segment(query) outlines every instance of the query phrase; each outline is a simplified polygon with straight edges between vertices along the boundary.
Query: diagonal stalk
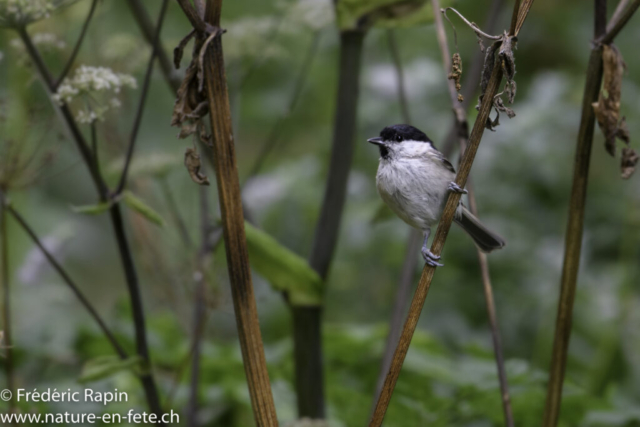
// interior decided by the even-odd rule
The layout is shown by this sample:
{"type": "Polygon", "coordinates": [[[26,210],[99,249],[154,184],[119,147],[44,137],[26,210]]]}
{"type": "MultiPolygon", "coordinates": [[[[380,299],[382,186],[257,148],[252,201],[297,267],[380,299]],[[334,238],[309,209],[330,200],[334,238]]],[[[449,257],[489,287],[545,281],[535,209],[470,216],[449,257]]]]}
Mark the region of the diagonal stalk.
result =
{"type": "MultiPolygon", "coordinates": [[[[509,390],[495,306],[487,256],[477,247],[478,257],[490,326],[500,388],[506,427],[514,427],[513,412],[511,406],[509,390]]],[[[465,152],[468,136],[468,124],[465,111],[458,100],[454,80],[448,79],[448,87],[454,114],[454,120],[460,145],[461,157],[465,152]]],[[[439,0],[431,0],[434,12],[436,31],[442,56],[445,75],[449,72],[451,65],[451,54],[449,49],[442,16],[438,13],[440,9],[439,0]]],[[[474,215],[478,216],[475,194],[469,180],[467,185],[469,193],[468,197],[471,211],[474,215]]]]}
{"type": "Polygon", "coordinates": [[[0,194],[3,211],[11,214],[21,227],[29,236],[45,257],[49,263],[56,271],[76,296],[98,325],[120,358],[124,359],[128,356],[95,308],[82,292],[78,286],[42,242],[38,237],[33,229],[26,221],[19,212],[4,200],[4,195],[0,194]]]}
{"type": "MultiPolygon", "coordinates": [[[[406,321],[388,373],[381,393],[369,425],[377,427],[381,425],[407,353],[414,333],[436,269],[426,264],[410,306],[408,317],[406,321]]],[[[481,104],[479,112],[469,139],[468,147],[463,156],[455,181],[458,186],[464,187],[468,177],[485,129],[485,124],[492,107],[492,103],[486,101],[481,104]]],[[[440,255],[441,253],[460,199],[460,193],[450,193],[445,206],[431,249],[435,255],[440,255]]],[[[502,78],[502,67],[495,66],[485,92],[485,100],[491,100],[497,92],[502,78]]],[[[514,10],[514,14],[518,14],[515,27],[511,29],[510,33],[517,36],[519,30],[526,17],[533,2],[532,0],[523,0],[521,7],[527,10],[514,10]]]]}

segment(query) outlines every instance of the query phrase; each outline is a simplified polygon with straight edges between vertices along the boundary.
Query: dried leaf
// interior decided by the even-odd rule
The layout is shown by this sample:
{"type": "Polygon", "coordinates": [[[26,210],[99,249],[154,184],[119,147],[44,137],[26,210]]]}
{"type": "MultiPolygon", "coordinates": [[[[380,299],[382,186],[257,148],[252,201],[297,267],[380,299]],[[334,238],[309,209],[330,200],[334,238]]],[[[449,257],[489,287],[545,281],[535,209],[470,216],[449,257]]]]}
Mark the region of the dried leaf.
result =
{"type": "Polygon", "coordinates": [[[502,40],[501,47],[498,54],[500,59],[504,75],[508,83],[513,81],[516,72],[515,59],[513,51],[516,47],[517,37],[513,36],[509,36],[507,32],[504,32],[502,40]]]}
{"type": "Polygon", "coordinates": [[[462,103],[464,99],[459,92],[461,91],[462,63],[461,57],[459,53],[455,53],[452,58],[452,70],[447,79],[454,80],[455,84],[456,91],[458,92],[458,101],[462,103]]]}
{"type": "Polygon", "coordinates": [[[624,123],[619,121],[620,104],[623,72],[624,74],[625,64],[621,54],[614,45],[603,45],[603,86],[597,103],[592,103],[598,124],[604,135],[605,139],[605,146],[606,150],[610,155],[615,156],[616,146],[616,137],[628,141],[629,139],[628,131],[624,123]]]}
{"type": "Polygon", "coordinates": [[[180,41],[178,46],[174,50],[174,65],[176,69],[179,69],[182,58],[183,57],[184,49],[190,40],[195,34],[195,30],[192,30],[180,41]]]}
{"type": "Polygon", "coordinates": [[[494,68],[495,64],[495,55],[497,51],[501,44],[501,41],[495,41],[490,47],[485,50],[485,56],[481,78],[481,92],[478,104],[475,109],[479,109],[494,68]]]}
{"type": "Polygon", "coordinates": [[[635,167],[639,160],[639,157],[635,150],[625,146],[622,150],[621,167],[621,175],[623,179],[627,179],[635,172],[635,167]]]}
{"type": "Polygon", "coordinates": [[[196,183],[200,185],[210,185],[208,177],[201,172],[201,163],[199,154],[195,148],[187,148],[185,152],[184,159],[184,164],[187,169],[192,180],[196,183]]]}
{"type": "Polygon", "coordinates": [[[511,109],[505,106],[503,101],[501,97],[497,95],[494,99],[494,107],[495,107],[497,111],[505,112],[509,118],[512,118],[516,116],[516,113],[511,109]]]}

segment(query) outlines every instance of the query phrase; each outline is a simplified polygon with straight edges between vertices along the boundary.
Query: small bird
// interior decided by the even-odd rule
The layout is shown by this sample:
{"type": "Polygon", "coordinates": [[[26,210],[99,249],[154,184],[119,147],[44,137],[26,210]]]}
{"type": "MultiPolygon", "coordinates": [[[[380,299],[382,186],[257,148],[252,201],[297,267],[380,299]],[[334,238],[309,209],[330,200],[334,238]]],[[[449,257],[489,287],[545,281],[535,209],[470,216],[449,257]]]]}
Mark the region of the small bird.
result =
{"type": "MultiPolygon", "coordinates": [[[[377,189],[384,202],[405,222],[415,228],[422,230],[424,234],[424,240],[421,252],[426,263],[431,266],[443,266],[437,261],[441,258],[428,249],[427,243],[432,227],[439,222],[447,199],[448,192],[468,193],[454,182],[456,174],[453,166],[436,148],[427,135],[415,127],[403,123],[383,128],[378,137],[368,139],[367,141],[378,146],[380,151],[380,160],[376,178],[377,189]]],[[[466,231],[484,253],[504,247],[505,242],[500,236],[487,229],[461,202],[455,213],[454,221],[466,231]]]]}

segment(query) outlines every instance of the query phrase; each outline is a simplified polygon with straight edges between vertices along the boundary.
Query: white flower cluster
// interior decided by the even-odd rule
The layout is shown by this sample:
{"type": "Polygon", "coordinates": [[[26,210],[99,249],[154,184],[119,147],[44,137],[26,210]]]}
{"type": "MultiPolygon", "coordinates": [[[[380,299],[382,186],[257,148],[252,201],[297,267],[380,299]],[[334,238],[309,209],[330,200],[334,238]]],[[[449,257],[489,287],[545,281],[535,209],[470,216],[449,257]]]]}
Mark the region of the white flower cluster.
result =
{"type": "Polygon", "coordinates": [[[110,109],[117,108],[121,105],[119,99],[111,95],[119,93],[122,88],[127,87],[135,89],[137,85],[135,78],[126,74],[116,73],[107,67],[93,67],[84,65],[76,69],[74,76],[64,80],[53,97],[55,101],[62,105],[71,103],[75,99],[81,97],[86,101],[87,107],[77,112],[76,119],[81,123],[91,123],[98,119],[102,120],[104,113],[110,109]]]}
{"type": "Polygon", "coordinates": [[[20,27],[41,19],[47,18],[55,7],[57,2],[53,0],[0,0],[0,26],[13,27],[20,27]]]}

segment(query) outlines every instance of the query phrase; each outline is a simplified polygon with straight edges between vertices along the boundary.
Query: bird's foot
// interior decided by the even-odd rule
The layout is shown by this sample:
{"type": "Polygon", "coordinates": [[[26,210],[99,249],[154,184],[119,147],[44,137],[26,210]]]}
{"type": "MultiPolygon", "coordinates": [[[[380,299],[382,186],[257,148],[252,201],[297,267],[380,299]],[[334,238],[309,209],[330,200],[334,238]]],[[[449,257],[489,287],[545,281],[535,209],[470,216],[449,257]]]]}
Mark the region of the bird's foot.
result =
{"type": "Polygon", "coordinates": [[[457,184],[454,182],[450,182],[448,188],[449,191],[462,194],[466,194],[469,192],[463,188],[462,188],[457,184]]]}
{"type": "Polygon", "coordinates": [[[440,267],[444,266],[444,265],[438,262],[437,262],[441,257],[432,253],[431,251],[425,248],[422,249],[422,254],[426,264],[433,267],[440,267]]]}

